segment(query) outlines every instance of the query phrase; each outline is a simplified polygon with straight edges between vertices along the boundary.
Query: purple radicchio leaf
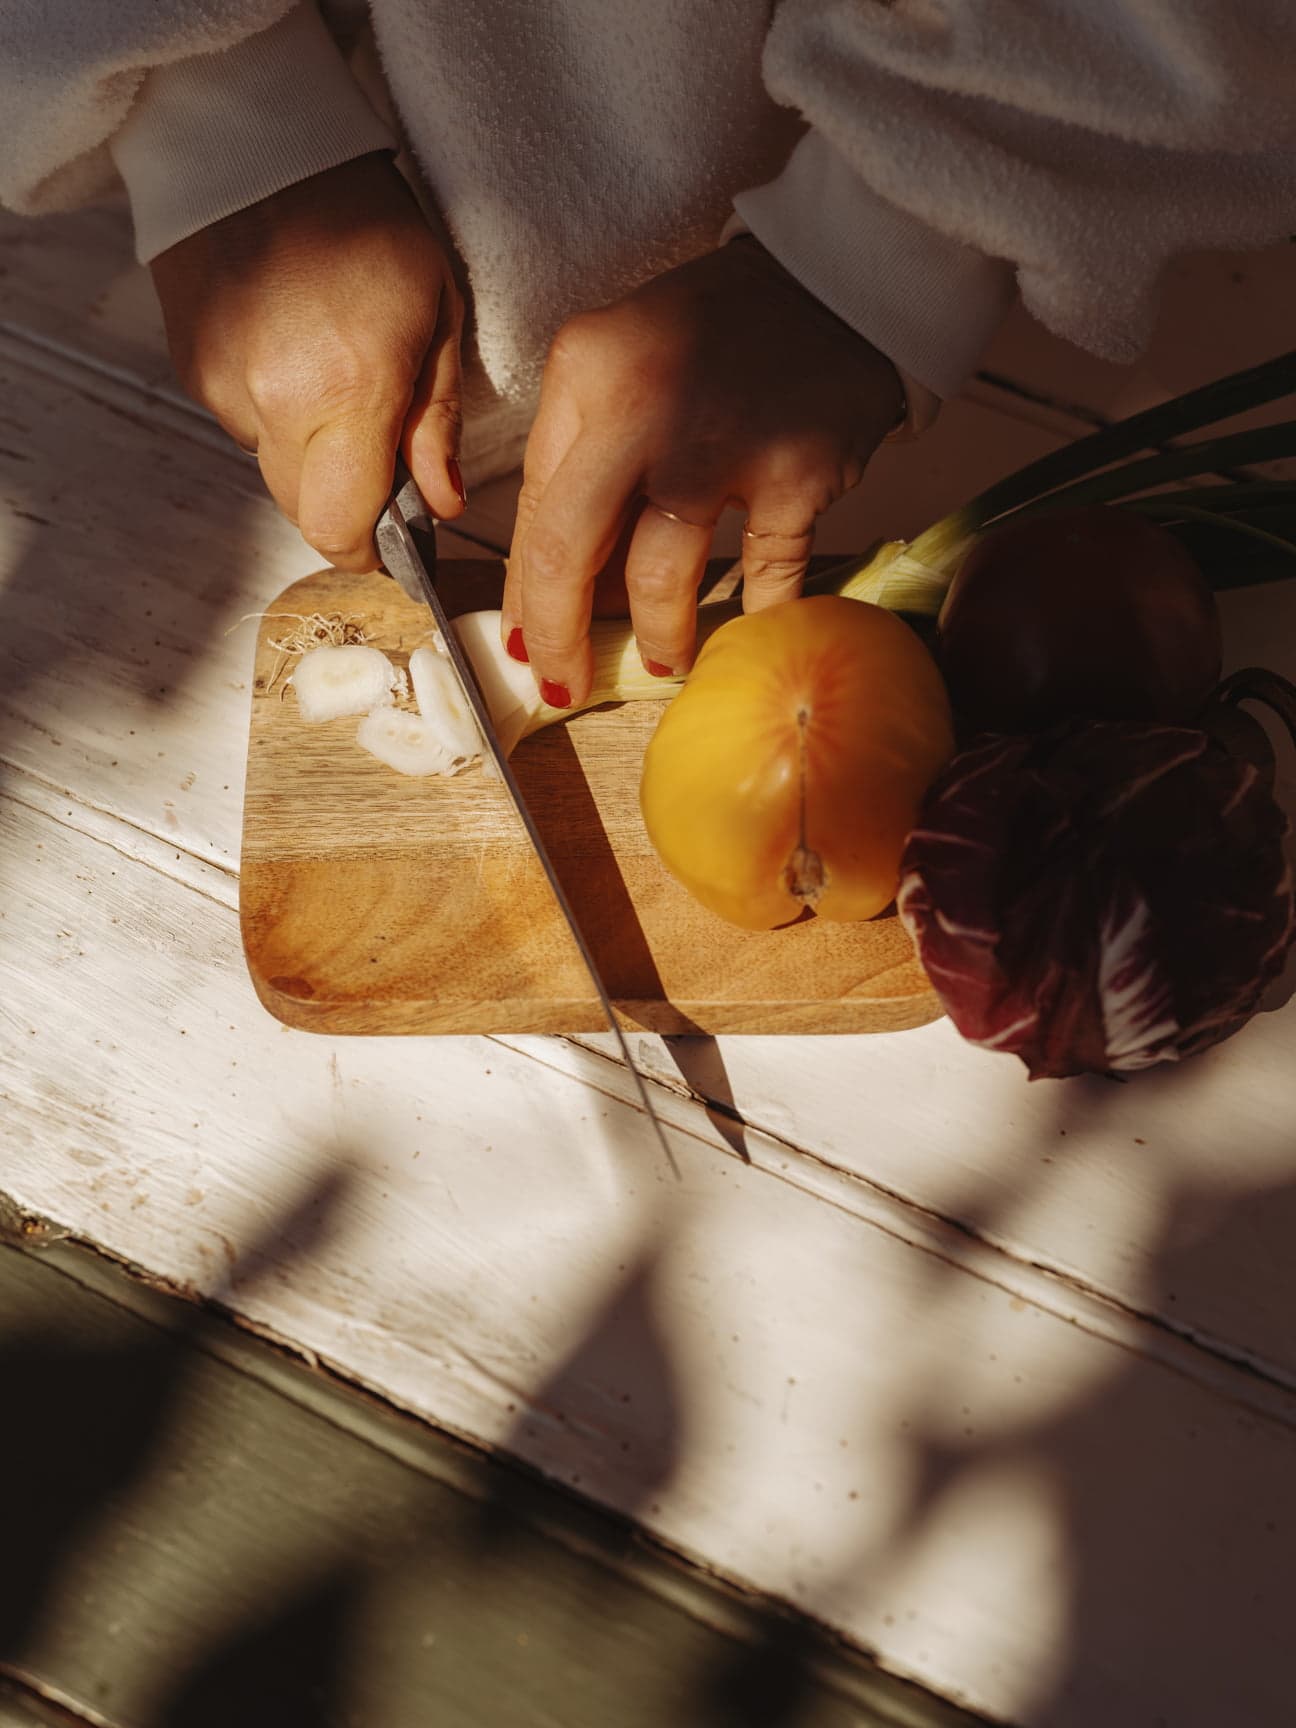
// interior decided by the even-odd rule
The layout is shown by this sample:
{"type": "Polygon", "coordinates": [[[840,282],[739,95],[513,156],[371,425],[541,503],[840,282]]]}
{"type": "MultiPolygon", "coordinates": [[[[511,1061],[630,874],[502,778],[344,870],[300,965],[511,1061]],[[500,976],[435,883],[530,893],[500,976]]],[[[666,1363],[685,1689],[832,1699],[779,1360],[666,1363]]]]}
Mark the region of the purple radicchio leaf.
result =
{"type": "Polygon", "coordinates": [[[1120,1074],[1194,1054],[1241,1028],[1282,966],[1294,932],[1292,880],[1282,845],[1287,823],[1253,764],[1238,760],[1198,730],[1131,723],[1069,724],[1041,736],[981,738],[953,759],[930,789],[903,858],[897,907],[937,992],[959,1031],[973,1043],[1019,1054],[1034,1079],[1092,1072],[1120,1074]]]}

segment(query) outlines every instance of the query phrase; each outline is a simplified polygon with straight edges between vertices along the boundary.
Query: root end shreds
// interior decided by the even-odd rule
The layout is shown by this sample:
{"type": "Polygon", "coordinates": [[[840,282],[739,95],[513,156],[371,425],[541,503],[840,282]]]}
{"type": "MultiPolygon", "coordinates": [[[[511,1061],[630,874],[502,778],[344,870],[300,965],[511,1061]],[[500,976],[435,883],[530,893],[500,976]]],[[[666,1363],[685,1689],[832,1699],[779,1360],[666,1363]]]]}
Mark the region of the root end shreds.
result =
{"type": "Polygon", "coordinates": [[[291,620],[297,627],[266,641],[281,656],[266,687],[267,695],[281,679],[290,661],[317,647],[364,645],[370,641],[372,633],[365,629],[359,615],[267,613],[246,615],[250,617],[291,620]]]}

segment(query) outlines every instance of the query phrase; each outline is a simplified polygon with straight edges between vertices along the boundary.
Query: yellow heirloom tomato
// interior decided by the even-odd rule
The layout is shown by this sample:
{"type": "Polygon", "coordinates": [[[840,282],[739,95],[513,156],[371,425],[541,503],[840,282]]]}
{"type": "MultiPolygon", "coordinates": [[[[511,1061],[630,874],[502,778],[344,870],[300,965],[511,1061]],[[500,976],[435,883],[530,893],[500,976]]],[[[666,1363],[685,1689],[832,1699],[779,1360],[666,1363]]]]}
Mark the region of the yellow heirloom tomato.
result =
{"type": "Polygon", "coordinates": [[[705,643],[683,690],[665,711],[645,755],[640,801],[648,834],[667,868],[706,907],[736,924],[759,930],[790,922],[807,906],[830,920],[866,920],[894,899],[902,851],[924,791],[953,751],[952,719],[944,686],[933,659],[915,633],[896,615],[866,602],[816,595],[728,621],[705,643]]]}

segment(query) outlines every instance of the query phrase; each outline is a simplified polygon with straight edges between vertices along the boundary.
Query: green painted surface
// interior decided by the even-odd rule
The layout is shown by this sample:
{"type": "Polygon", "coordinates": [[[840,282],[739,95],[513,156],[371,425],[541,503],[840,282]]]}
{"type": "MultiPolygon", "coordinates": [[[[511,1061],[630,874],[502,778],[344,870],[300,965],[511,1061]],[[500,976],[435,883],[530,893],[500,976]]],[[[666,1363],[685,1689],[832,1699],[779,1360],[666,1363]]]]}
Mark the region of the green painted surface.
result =
{"type": "MultiPolygon", "coordinates": [[[[0,1470],[8,1501],[0,1531],[0,1671],[25,1674],[112,1728],[532,1728],[950,1728],[972,1719],[881,1673],[812,1625],[740,1596],[649,1545],[615,1520],[325,1378],[201,1310],[152,1292],[87,1250],[63,1244],[41,1249],[0,1247],[0,1470]]],[[[14,1693],[0,1697],[0,1728],[70,1720],[14,1693]]]]}

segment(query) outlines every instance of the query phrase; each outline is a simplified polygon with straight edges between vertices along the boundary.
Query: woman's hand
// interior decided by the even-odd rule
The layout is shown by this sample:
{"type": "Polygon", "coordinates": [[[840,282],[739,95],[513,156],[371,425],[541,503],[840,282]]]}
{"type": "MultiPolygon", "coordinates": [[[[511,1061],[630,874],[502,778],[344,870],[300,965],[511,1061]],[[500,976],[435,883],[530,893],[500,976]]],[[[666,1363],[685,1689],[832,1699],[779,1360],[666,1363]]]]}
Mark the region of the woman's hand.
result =
{"type": "Polygon", "coordinates": [[[461,301],[443,251],[390,158],[371,154],[318,174],[200,231],[160,255],[151,265],[177,373],[189,394],[210,410],[239,444],[256,453],[270,493],[312,546],[342,570],[362,571],[376,567],[372,530],[388,496],[399,448],[436,517],[454,518],[464,506],[459,470],[461,301]]]}
{"type": "Polygon", "coordinates": [[[903,410],[903,392],[892,364],[821,305],[755,242],[744,238],[648,283],[607,308],[577,316],[558,333],[546,364],[538,412],[527,447],[504,601],[503,634],[512,654],[529,658],[548,700],[561,707],[585,699],[593,676],[588,631],[595,582],[614,552],[624,556],[624,576],[634,628],[645,664],[663,675],[689,666],[695,639],[696,597],[718,517],[730,502],[747,511],[743,548],[744,604],[749,611],[794,597],[802,586],[817,516],[860,479],[869,456],[903,410]]]}

